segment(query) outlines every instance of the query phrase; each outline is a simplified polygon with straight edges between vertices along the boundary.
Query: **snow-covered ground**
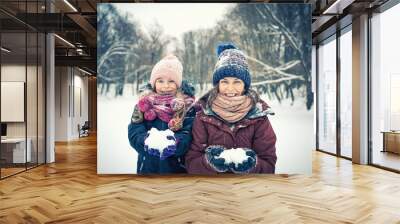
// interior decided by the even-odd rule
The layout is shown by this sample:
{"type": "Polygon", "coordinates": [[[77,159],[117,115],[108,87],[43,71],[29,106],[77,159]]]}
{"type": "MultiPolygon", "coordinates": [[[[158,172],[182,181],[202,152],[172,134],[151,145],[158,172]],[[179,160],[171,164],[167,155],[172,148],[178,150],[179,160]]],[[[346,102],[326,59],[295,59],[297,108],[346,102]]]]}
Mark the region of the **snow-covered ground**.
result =
{"type": "MultiPolygon", "coordinates": [[[[136,173],[137,152],[130,147],[128,139],[128,126],[133,108],[137,101],[137,97],[132,95],[131,88],[127,86],[124,96],[115,97],[111,96],[98,95],[98,151],[97,155],[98,161],[97,169],[99,174],[132,174],[136,173]]],[[[276,168],[276,173],[303,174],[311,174],[312,150],[314,148],[313,121],[313,109],[307,111],[305,106],[304,99],[297,99],[292,106],[288,99],[282,103],[275,101],[269,101],[265,94],[261,97],[268,102],[276,114],[269,117],[277,137],[276,149],[278,158],[276,168]]]]}
{"type": "Polygon", "coordinates": [[[293,105],[287,100],[281,104],[278,102],[270,102],[270,106],[274,110],[275,115],[269,117],[277,137],[276,147],[278,160],[276,166],[276,173],[286,173],[291,174],[295,173],[300,174],[312,174],[312,150],[315,144],[314,130],[313,107],[311,110],[307,110],[305,104],[302,100],[295,101],[293,105]]]}

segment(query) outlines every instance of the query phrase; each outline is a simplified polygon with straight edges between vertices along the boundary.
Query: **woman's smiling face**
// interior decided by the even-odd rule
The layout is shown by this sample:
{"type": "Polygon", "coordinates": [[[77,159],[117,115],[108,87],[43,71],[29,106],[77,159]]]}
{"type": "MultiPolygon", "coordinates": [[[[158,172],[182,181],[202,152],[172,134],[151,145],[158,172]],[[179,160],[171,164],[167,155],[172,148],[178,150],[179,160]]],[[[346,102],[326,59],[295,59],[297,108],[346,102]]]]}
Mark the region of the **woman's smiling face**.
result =
{"type": "Polygon", "coordinates": [[[171,95],[175,95],[177,92],[177,86],[175,82],[173,80],[164,78],[160,78],[155,81],[155,89],[156,93],[163,95],[167,95],[167,94],[171,95]]]}
{"type": "Polygon", "coordinates": [[[241,96],[244,92],[245,83],[240,79],[233,77],[225,77],[219,81],[218,87],[219,93],[224,95],[228,97],[241,96]]]}

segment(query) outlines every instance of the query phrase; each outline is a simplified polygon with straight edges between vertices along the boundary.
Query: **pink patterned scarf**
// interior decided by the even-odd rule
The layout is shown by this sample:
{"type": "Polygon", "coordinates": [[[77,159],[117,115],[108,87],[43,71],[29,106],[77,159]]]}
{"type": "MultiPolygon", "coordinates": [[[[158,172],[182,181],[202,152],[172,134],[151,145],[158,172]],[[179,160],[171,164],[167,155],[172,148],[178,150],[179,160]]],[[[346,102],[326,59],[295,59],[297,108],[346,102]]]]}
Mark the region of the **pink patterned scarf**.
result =
{"type": "Polygon", "coordinates": [[[173,131],[177,131],[182,127],[184,118],[188,109],[194,102],[194,98],[183,94],[179,92],[175,95],[161,95],[153,92],[144,96],[139,100],[138,105],[139,111],[143,113],[144,119],[150,121],[156,119],[157,117],[164,122],[168,123],[169,128],[173,131]]]}

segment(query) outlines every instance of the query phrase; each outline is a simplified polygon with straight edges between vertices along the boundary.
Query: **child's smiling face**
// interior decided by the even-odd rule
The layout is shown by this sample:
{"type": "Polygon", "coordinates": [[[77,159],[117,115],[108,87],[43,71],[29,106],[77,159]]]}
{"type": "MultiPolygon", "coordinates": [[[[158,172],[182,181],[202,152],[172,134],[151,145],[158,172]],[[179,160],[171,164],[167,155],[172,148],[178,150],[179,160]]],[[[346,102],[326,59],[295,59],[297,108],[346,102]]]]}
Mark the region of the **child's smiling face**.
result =
{"type": "Polygon", "coordinates": [[[218,87],[219,93],[229,97],[241,96],[244,92],[244,86],[245,88],[244,82],[240,79],[232,77],[225,77],[219,81],[218,87]]]}
{"type": "Polygon", "coordinates": [[[173,80],[166,78],[160,78],[155,81],[155,90],[157,94],[166,95],[176,95],[177,91],[177,85],[173,80]]]}

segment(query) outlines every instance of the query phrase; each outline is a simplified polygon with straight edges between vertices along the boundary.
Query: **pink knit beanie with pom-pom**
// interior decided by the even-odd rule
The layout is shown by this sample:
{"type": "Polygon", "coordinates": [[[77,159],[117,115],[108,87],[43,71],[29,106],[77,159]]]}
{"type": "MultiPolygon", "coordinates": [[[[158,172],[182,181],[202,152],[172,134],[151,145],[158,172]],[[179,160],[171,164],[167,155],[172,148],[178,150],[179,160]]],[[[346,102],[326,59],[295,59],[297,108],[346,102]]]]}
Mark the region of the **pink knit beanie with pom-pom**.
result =
{"type": "Polygon", "coordinates": [[[177,57],[171,54],[169,54],[158,62],[153,68],[151,74],[150,79],[150,83],[153,89],[154,87],[155,89],[155,81],[160,78],[165,78],[173,80],[176,84],[178,88],[181,86],[182,80],[183,67],[182,64],[177,57]]]}

